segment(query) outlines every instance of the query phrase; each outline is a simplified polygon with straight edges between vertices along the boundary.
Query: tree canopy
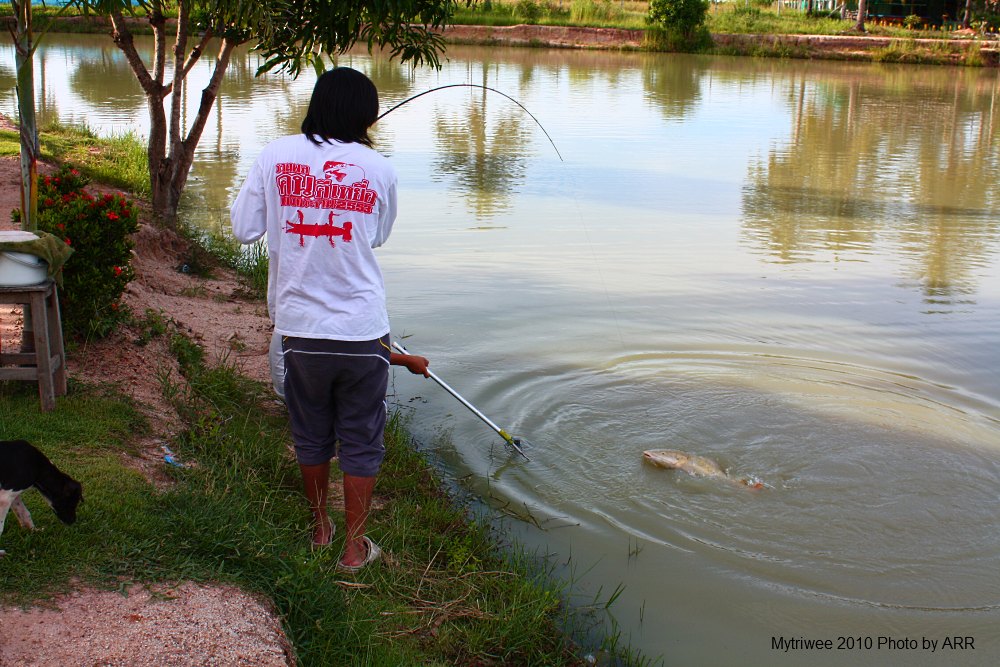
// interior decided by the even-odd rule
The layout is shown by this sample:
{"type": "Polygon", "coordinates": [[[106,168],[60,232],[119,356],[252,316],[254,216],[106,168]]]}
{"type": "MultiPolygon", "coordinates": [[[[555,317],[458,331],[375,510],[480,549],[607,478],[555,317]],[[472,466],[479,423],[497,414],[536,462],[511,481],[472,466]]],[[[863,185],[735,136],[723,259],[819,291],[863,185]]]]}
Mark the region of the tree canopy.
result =
{"type": "Polygon", "coordinates": [[[358,44],[383,49],[404,62],[437,66],[444,44],[439,33],[457,6],[456,0],[190,0],[76,0],[82,8],[110,19],[112,39],[125,55],[146,96],[150,117],[148,152],[153,211],[162,221],[173,223],[201,133],[218,93],[232,53],[237,46],[248,42],[265,57],[258,74],[277,70],[297,77],[305,66],[322,71],[330,59],[358,44]],[[212,77],[202,92],[197,114],[186,128],[182,123],[181,102],[187,74],[216,40],[219,48],[212,77]],[[152,62],[146,62],[134,44],[133,30],[144,24],[154,34],[152,62]],[[168,44],[168,32],[172,32],[172,44],[168,44]],[[169,112],[164,108],[169,97],[169,112]]]}

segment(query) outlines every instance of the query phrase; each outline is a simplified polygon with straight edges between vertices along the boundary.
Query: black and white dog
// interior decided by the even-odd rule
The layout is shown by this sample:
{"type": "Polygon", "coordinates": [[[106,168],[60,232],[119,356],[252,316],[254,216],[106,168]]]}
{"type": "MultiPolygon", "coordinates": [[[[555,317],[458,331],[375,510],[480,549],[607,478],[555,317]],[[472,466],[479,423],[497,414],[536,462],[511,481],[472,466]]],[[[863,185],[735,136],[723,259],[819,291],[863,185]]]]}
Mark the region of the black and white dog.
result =
{"type": "MultiPolygon", "coordinates": [[[[51,506],[60,520],[67,524],[75,522],[77,506],[83,500],[81,484],[56,468],[43,453],[24,440],[0,441],[0,534],[2,534],[8,510],[13,510],[21,526],[30,529],[35,529],[30,514],[20,497],[23,492],[32,487],[36,488],[51,506]]],[[[4,555],[4,551],[0,549],[0,556],[4,555]]]]}

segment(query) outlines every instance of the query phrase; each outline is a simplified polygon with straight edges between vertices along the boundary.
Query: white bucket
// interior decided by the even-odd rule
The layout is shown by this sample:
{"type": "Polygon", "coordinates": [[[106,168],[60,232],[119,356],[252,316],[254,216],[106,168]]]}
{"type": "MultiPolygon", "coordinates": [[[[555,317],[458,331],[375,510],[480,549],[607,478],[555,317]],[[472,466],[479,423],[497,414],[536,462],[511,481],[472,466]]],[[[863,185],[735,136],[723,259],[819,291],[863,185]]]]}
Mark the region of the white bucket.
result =
{"type": "MultiPolygon", "coordinates": [[[[34,285],[44,282],[47,278],[47,262],[34,254],[9,251],[2,251],[0,255],[0,286],[9,287],[34,285]]],[[[0,242],[21,242],[35,240],[40,238],[31,232],[21,231],[0,231],[0,242]]]]}

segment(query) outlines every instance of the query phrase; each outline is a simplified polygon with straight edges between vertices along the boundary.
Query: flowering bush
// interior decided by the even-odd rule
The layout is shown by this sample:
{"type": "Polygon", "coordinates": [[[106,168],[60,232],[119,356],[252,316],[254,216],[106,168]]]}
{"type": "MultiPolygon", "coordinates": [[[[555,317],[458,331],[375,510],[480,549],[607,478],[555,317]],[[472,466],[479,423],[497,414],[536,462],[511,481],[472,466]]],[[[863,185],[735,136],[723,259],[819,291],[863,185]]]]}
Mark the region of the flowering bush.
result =
{"type": "Polygon", "coordinates": [[[138,228],[137,212],[133,204],[123,196],[108,194],[96,197],[83,189],[90,181],[72,167],[63,166],[56,175],[40,177],[38,185],[38,229],[64,239],[75,251],[63,268],[63,282],[60,297],[65,335],[85,338],[106,336],[121,322],[128,318],[128,313],[119,301],[134,273],[130,262],[133,243],[131,236],[138,228]]]}

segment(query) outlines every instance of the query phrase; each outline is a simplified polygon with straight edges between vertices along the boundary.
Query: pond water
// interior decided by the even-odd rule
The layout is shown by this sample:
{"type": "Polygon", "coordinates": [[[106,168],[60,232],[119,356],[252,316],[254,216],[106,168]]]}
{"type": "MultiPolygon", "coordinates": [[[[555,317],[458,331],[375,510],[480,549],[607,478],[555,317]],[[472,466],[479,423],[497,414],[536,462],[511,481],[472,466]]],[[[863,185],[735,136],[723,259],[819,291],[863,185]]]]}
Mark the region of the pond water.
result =
{"type": "MultiPolygon", "coordinates": [[[[436,85],[482,83],[515,97],[540,121],[556,146],[526,112],[500,95],[462,87],[429,94],[392,112],[377,125],[376,142],[400,170],[401,216],[382,254],[394,333],[491,419],[527,440],[527,462],[505,449],[490,429],[431,381],[397,373],[392,386],[417,438],[453,479],[511,518],[502,525],[514,539],[550,557],[557,573],[572,580],[575,602],[610,607],[623,642],[671,665],[995,664],[1000,657],[1000,126],[998,71],[553,50],[455,47],[440,72],[410,69],[364,53],[342,59],[375,79],[385,108],[436,85]],[[735,477],[753,476],[767,485],[761,491],[646,466],[640,454],[650,448],[680,449],[712,458],[735,477]],[[779,639],[832,639],[831,650],[786,649],[779,639]],[[974,638],[974,650],[943,647],[952,635],[974,638]]],[[[207,227],[226,225],[228,204],[262,144],[298,129],[313,80],[253,79],[256,57],[237,58],[199,149],[184,215],[207,227]]],[[[146,127],[144,100],[109,39],[50,35],[37,63],[40,113],[109,133],[146,127]]],[[[0,50],[1,106],[13,114],[13,54],[0,50]]]]}

